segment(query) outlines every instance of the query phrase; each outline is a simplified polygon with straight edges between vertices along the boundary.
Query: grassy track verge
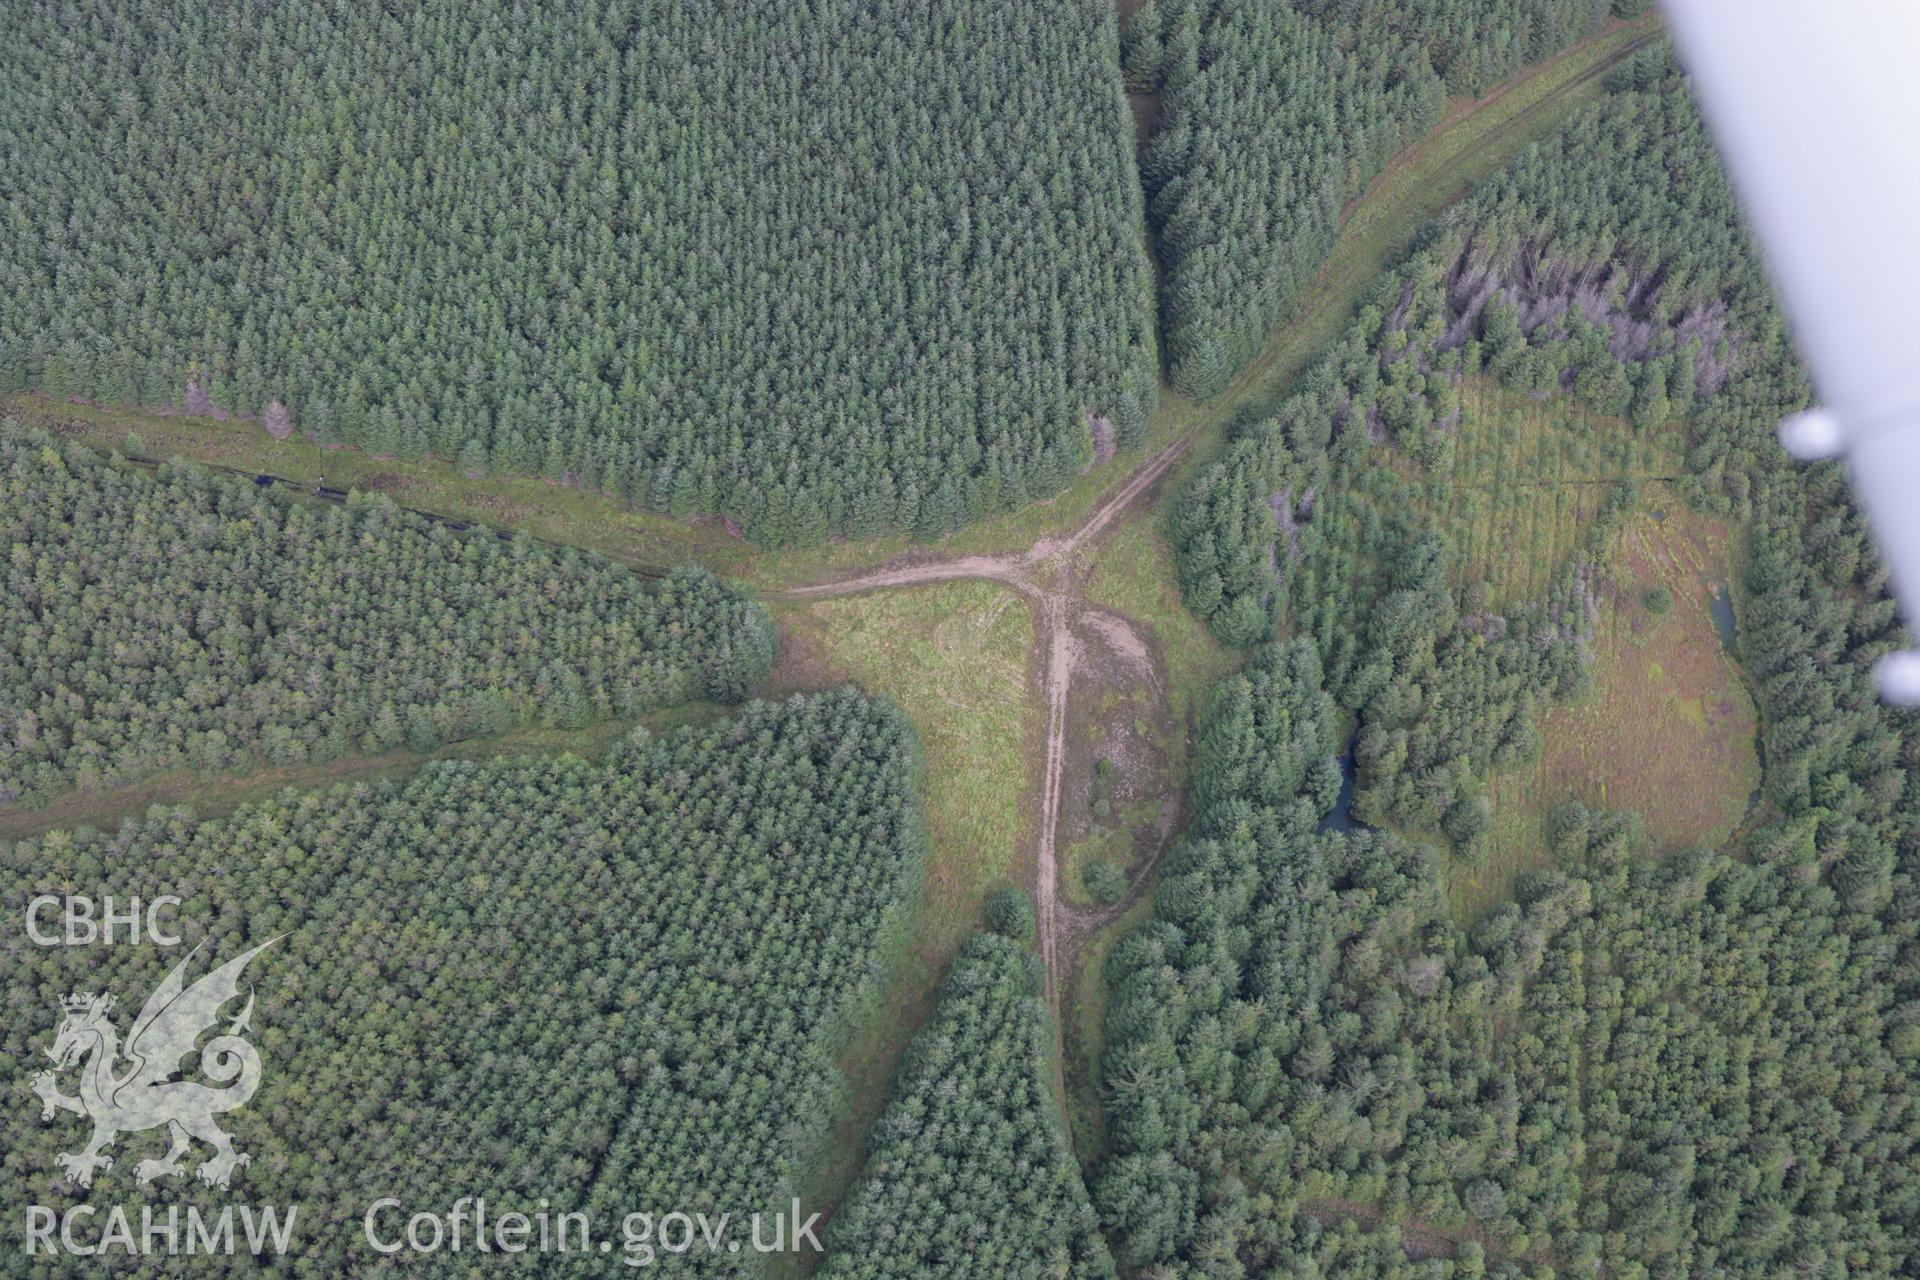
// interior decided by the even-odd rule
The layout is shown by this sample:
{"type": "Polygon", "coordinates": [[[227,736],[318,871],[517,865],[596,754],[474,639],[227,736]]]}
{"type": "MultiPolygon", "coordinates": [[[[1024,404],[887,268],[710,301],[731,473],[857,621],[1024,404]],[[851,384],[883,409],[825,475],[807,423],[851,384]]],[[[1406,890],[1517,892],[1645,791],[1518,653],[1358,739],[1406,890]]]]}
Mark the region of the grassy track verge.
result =
{"type": "Polygon", "coordinates": [[[504,756],[572,753],[593,759],[639,726],[656,732],[732,714],[733,708],[704,702],[663,709],[631,720],[606,720],[578,730],[528,726],[491,739],[471,739],[448,743],[426,754],[402,749],[369,756],[355,753],[330,762],[211,775],[179,769],[99,792],[70,791],[41,809],[0,808],[0,841],[25,839],[53,830],[86,827],[112,831],[124,820],[141,818],[152,805],[187,805],[201,819],[225,816],[246,805],[288,789],[306,792],[340,784],[406,776],[433,760],[470,760],[504,756]]]}
{"type": "Polygon", "coordinates": [[[1069,990],[1065,1012],[1066,1075],[1070,1128],[1078,1160],[1089,1176],[1097,1169],[1106,1152],[1105,1116],[1100,1097],[1101,1059],[1104,1052],[1104,1020],[1109,997],[1106,975],[1108,953],[1121,940],[1151,917],[1152,899],[1148,894],[1087,941],[1079,953],[1080,965],[1069,990]]]}
{"type": "MultiPolygon", "coordinates": [[[[1042,723],[1029,671],[1034,632],[1031,610],[1014,592],[990,583],[964,581],[776,606],[784,647],[768,696],[846,683],[892,697],[914,723],[923,754],[922,790],[931,844],[917,924],[881,989],[857,1017],[840,1063],[847,1090],[820,1163],[800,1190],[809,1212],[837,1205],[863,1166],[865,1134],[884,1105],[901,1053],[932,1010],[952,957],[966,937],[979,927],[983,900],[999,884],[1026,883],[1033,869],[1021,864],[1020,853],[1034,843],[1024,828],[1042,723]]],[[[789,1258],[772,1275],[797,1274],[789,1258]]]]}

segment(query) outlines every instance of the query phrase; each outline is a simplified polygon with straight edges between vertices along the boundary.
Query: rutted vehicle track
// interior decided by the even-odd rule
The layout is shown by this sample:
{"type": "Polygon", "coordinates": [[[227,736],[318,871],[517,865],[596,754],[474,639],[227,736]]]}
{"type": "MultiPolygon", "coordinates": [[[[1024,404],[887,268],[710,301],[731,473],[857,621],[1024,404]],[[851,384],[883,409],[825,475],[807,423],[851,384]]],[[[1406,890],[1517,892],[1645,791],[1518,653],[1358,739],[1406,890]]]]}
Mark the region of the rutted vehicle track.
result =
{"type": "MultiPolygon", "coordinates": [[[[1067,722],[1074,672],[1091,642],[1119,646],[1129,658],[1148,664],[1150,683],[1159,690],[1165,681],[1149,648],[1133,634],[1132,623],[1110,610],[1092,605],[1086,594],[1085,556],[1121,515],[1143,501],[1191,443],[1184,438],[1164,448],[1135,471],[1120,488],[1068,537],[1041,539],[1025,552],[993,556],[976,555],[942,559],[905,558],[897,563],[828,582],[792,588],[779,594],[786,599],[815,599],[960,580],[989,580],[1017,592],[1033,606],[1039,689],[1046,709],[1034,863],[1038,944],[1046,971],[1048,1003],[1057,1016],[1066,967],[1061,953],[1063,905],[1059,893],[1060,800],[1067,753],[1067,722]]],[[[1097,924],[1115,915],[1115,909],[1075,912],[1073,936],[1084,934],[1089,916],[1097,924]]]]}
{"type": "Polygon", "coordinates": [[[1065,1098],[1064,1022],[1059,1009],[1077,942],[1114,918],[1143,892],[1159,852],[1157,847],[1136,875],[1124,904],[1107,908],[1074,908],[1062,901],[1060,893],[1061,798],[1067,761],[1068,724],[1075,671],[1092,643],[1114,648],[1126,659],[1144,665],[1155,698],[1164,697],[1165,676],[1150,648],[1138,638],[1129,619],[1091,603],[1085,591],[1090,550],[1124,513],[1145,500],[1191,442],[1184,438],[1162,449],[1133,473],[1128,480],[1067,538],[1043,538],[1023,553],[931,559],[909,557],[882,568],[778,593],[781,598],[806,600],[964,580],[989,581],[1015,591],[1033,607],[1038,685],[1045,709],[1033,862],[1037,944],[1044,968],[1046,996],[1056,1041],[1053,1057],[1057,1092],[1065,1098]]]}

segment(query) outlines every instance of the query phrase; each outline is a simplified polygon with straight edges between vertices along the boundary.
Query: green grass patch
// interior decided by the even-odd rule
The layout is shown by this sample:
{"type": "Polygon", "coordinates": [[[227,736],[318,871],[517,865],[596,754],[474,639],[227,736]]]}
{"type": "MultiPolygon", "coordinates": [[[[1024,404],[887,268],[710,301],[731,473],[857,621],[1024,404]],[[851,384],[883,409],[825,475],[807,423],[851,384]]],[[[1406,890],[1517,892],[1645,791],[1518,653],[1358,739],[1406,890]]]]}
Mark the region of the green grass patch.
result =
{"type": "MultiPolygon", "coordinates": [[[[1116,527],[1098,547],[1098,557],[1086,579],[1086,598],[1123,615],[1151,636],[1161,658],[1170,710],[1183,731],[1190,731],[1208,692],[1219,679],[1238,667],[1243,657],[1237,652],[1223,648],[1184,606],[1173,571],[1171,554],[1155,520],[1135,519],[1116,527]]],[[[1183,734],[1180,742],[1157,743],[1183,771],[1187,747],[1183,734]]]]}
{"type": "Polygon", "coordinates": [[[775,615],[782,627],[783,653],[768,695],[850,681],[867,692],[892,696],[914,723],[922,744],[926,775],[923,791],[933,851],[922,940],[940,939],[955,945],[980,926],[979,904],[996,881],[1013,879],[1026,821],[1022,806],[1029,783],[1028,755],[1039,747],[1039,709],[1030,695],[1033,622],[1026,604],[1006,588],[983,582],[960,582],[776,606],[775,615]]]}
{"type": "Polygon", "coordinates": [[[960,582],[777,606],[783,647],[770,695],[852,682],[866,692],[891,696],[913,721],[924,754],[922,789],[931,843],[918,923],[878,996],[857,1020],[841,1066],[848,1088],[847,1109],[836,1120],[822,1163],[802,1189],[809,1210],[838,1203],[864,1163],[864,1136],[886,1101],[891,1077],[912,1034],[929,1016],[948,966],[961,943],[981,925],[983,900],[997,887],[1015,882],[1030,890],[1031,869],[1018,856],[1029,843],[1026,802],[1041,734],[1040,708],[1031,695],[1032,614],[1011,591],[988,583],[960,582]]]}
{"type": "Polygon", "coordinates": [[[1610,559],[1595,634],[1591,692],[1580,703],[1548,709],[1539,722],[1546,749],[1535,764],[1493,776],[1489,792],[1494,814],[1491,858],[1477,873],[1455,875],[1453,889],[1457,917],[1468,921],[1508,896],[1518,875],[1547,863],[1546,822],[1552,807],[1574,799],[1593,807],[1639,812],[1656,852],[1725,844],[1737,830],[1761,781],[1756,709],[1740,668],[1723,649],[1710,612],[1711,592],[1737,577],[1734,531],[1661,493],[1628,522],[1610,559]],[[1648,609],[1645,596],[1659,585],[1668,588],[1673,603],[1663,612],[1648,609]]]}

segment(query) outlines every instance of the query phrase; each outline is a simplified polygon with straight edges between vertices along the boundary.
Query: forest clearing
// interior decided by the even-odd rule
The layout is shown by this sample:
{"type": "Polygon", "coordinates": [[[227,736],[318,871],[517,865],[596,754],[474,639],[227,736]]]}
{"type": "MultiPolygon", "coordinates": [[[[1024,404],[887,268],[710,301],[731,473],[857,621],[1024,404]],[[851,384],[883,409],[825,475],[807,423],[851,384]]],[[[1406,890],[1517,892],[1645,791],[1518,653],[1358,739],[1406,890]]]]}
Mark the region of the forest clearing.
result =
{"type": "Polygon", "coordinates": [[[1488,864],[1454,883],[1456,907],[1468,921],[1506,897],[1519,873],[1544,864],[1549,815],[1556,806],[1576,800],[1596,809],[1626,809],[1642,815],[1653,847],[1664,852],[1725,845],[1756,803],[1761,775],[1756,714],[1743,672],[1714,623],[1714,596],[1738,578],[1728,529],[1655,497],[1654,507],[1628,523],[1605,591],[1594,642],[1593,689],[1583,702],[1548,709],[1540,723],[1545,749],[1539,762],[1494,774],[1488,785],[1496,816],[1488,864]]]}

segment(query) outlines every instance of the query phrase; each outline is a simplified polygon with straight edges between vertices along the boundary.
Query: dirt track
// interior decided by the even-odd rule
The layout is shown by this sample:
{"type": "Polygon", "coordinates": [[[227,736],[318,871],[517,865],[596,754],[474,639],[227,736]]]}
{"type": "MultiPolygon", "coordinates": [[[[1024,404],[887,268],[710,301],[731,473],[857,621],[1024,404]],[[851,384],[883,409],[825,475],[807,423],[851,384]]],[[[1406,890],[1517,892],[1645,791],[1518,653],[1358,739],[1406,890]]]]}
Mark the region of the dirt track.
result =
{"type": "MultiPolygon", "coordinates": [[[[1075,671],[1087,658],[1090,645],[1105,648],[1162,697],[1166,682],[1157,657],[1126,618],[1090,603],[1086,597],[1083,554],[1128,510],[1141,503],[1191,443],[1184,438],[1163,448],[1137,468],[1112,496],[1067,537],[1042,539],[1022,553],[905,560],[837,580],[793,588],[779,594],[787,599],[814,599],[960,580],[996,582],[1018,593],[1033,605],[1039,689],[1046,709],[1034,858],[1037,944],[1045,969],[1047,999],[1057,1038],[1064,1033],[1059,1004],[1078,942],[1115,917],[1142,892],[1151,875],[1151,857],[1136,872],[1126,902],[1112,908],[1073,908],[1060,899],[1060,837],[1062,781],[1067,762],[1067,731],[1075,671]]],[[[1055,1052],[1054,1063],[1064,1098],[1064,1053],[1055,1052]]]]}

